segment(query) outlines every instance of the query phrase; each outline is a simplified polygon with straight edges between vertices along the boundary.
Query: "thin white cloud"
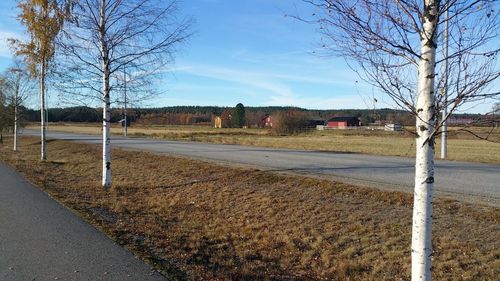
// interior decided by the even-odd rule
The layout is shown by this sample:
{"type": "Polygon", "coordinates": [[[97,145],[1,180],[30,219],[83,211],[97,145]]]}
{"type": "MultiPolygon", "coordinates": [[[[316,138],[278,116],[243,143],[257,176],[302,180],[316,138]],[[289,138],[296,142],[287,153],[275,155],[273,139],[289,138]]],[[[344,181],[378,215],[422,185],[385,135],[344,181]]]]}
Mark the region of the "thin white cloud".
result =
{"type": "Polygon", "coordinates": [[[306,108],[311,109],[339,109],[366,108],[366,107],[361,100],[352,97],[332,98],[309,98],[295,97],[273,96],[264,105],[271,106],[294,106],[306,108]]]}
{"type": "MultiPolygon", "coordinates": [[[[320,77],[302,76],[293,74],[274,72],[252,71],[245,71],[222,67],[209,65],[195,64],[179,67],[179,72],[182,72],[197,76],[235,83],[245,86],[237,92],[248,92],[248,88],[257,89],[261,98],[262,104],[272,106],[296,106],[310,108],[362,108],[366,107],[361,99],[355,98],[355,94],[349,96],[345,96],[330,98],[324,98],[325,94],[323,93],[315,95],[312,91],[306,96],[302,93],[296,92],[290,85],[291,82],[296,82],[316,84],[329,84],[332,89],[334,89],[334,84],[339,84],[334,81],[332,82],[325,78],[320,77]]],[[[237,87],[232,86],[236,92],[237,87]]],[[[226,86],[217,86],[221,88],[226,86]]],[[[203,91],[203,89],[198,90],[203,91]]]]}
{"type": "Polygon", "coordinates": [[[257,93],[249,89],[243,89],[237,86],[219,85],[204,85],[189,83],[174,83],[168,90],[177,95],[183,95],[188,94],[195,95],[195,99],[200,96],[208,96],[212,98],[226,98],[230,96],[234,97],[236,92],[240,96],[255,98],[260,96],[257,93]]]}
{"type": "Polygon", "coordinates": [[[171,72],[176,72],[176,71],[180,72],[188,70],[192,68],[191,66],[173,66],[175,67],[169,67],[161,70],[159,71],[164,72],[168,73],[171,72]]]}
{"type": "Polygon", "coordinates": [[[187,73],[194,75],[225,81],[233,82],[256,88],[261,89],[279,96],[293,96],[293,93],[291,89],[285,85],[279,82],[273,81],[259,72],[240,71],[228,68],[217,67],[206,65],[192,65],[181,71],[187,73]]]}

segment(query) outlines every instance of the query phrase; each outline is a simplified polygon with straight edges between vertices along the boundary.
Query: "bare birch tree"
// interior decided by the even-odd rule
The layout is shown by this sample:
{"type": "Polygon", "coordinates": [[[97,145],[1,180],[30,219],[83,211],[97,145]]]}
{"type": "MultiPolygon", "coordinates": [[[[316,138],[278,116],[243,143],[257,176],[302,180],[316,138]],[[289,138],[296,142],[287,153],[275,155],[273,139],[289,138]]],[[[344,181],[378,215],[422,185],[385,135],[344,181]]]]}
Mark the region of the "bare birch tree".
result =
{"type": "Polygon", "coordinates": [[[3,134],[5,129],[8,128],[10,119],[9,116],[6,103],[6,99],[5,86],[7,82],[5,78],[4,77],[0,77],[0,144],[3,144],[3,134]]]}
{"type": "Polygon", "coordinates": [[[86,0],[78,2],[73,12],[74,20],[72,24],[65,26],[65,36],[61,41],[62,50],[61,55],[61,64],[63,71],[61,79],[66,90],[86,99],[91,98],[98,99],[103,105],[103,121],[102,186],[109,189],[112,182],[111,172],[110,135],[110,108],[113,101],[111,95],[115,91],[121,91],[125,80],[128,93],[149,89],[154,85],[155,79],[162,71],[166,71],[166,66],[173,62],[173,56],[180,44],[186,41],[190,35],[189,31],[191,23],[189,19],[179,17],[177,1],[173,0],[86,0]],[[125,67],[127,71],[127,79],[121,79],[125,67]]]}
{"type": "Polygon", "coordinates": [[[31,95],[35,86],[35,84],[29,73],[29,70],[19,61],[15,61],[14,66],[9,68],[2,76],[3,83],[0,86],[8,105],[7,108],[11,117],[11,123],[13,134],[13,150],[17,152],[18,142],[18,133],[20,125],[21,114],[21,110],[20,108],[31,95]]]}
{"type": "Polygon", "coordinates": [[[498,89],[492,89],[492,84],[500,75],[497,63],[499,48],[498,38],[500,29],[498,3],[492,0],[463,1],[459,0],[440,1],[436,0],[390,0],[382,1],[360,0],[303,0],[312,5],[315,11],[311,19],[298,18],[318,25],[319,32],[323,35],[324,47],[330,54],[343,56],[356,63],[357,67],[352,66],[364,80],[374,85],[390,96],[397,106],[405,109],[416,115],[416,149],[415,180],[412,237],[412,280],[431,280],[431,241],[432,211],[433,190],[435,178],[434,171],[435,138],[444,121],[463,104],[499,96],[498,89]],[[449,23],[449,52],[442,52],[440,48],[442,27],[449,23]],[[445,77],[439,74],[443,61],[448,61],[449,76],[445,77]],[[440,93],[443,83],[448,85],[448,99],[444,98],[440,93]],[[448,107],[448,114],[438,121],[439,111],[448,107]],[[447,18],[442,16],[447,10],[449,14],[447,18]]]}
{"type": "Polygon", "coordinates": [[[46,140],[45,107],[46,79],[49,68],[55,53],[55,40],[59,33],[65,20],[68,16],[72,4],[70,0],[24,0],[18,2],[18,7],[21,11],[17,19],[25,26],[30,37],[26,43],[18,39],[9,39],[12,46],[16,51],[16,55],[24,57],[26,62],[30,68],[31,74],[39,79],[40,95],[41,131],[41,160],[46,160],[46,140]]]}

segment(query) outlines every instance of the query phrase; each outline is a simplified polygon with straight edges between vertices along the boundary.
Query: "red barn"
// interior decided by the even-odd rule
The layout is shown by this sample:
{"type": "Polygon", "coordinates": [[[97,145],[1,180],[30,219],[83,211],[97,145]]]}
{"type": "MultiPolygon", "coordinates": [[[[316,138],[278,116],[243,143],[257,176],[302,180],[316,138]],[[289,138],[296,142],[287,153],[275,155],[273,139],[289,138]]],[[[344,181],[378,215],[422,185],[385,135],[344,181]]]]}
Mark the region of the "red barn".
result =
{"type": "Polygon", "coordinates": [[[263,119],[262,117],[261,123],[261,127],[264,128],[271,128],[273,127],[273,123],[272,118],[270,115],[266,115],[263,119]]]}
{"type": "Polygon", "coordinates": [[[339,128],[356,127],[360,126],[360,122],[359,118],[355,117],[333,117],[327,121],[327,127],[330,128],[339,128]]]}

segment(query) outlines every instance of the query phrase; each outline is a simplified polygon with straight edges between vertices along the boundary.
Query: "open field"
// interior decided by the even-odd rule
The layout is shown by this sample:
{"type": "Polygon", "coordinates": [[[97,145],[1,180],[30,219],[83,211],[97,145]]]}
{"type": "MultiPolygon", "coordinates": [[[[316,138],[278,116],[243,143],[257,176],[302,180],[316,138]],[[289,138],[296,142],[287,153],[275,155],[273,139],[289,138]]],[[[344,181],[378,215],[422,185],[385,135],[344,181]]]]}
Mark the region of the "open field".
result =
{"type": "MultiPolygon", "coordinates": [[[[143,258],[152,263],[166,275],[181,280],[207,280],[211,278],[241,280],[409,280],[412,195],[396,192],[385,192],[328,181],[297,176],[287,176],[256,170],[229,168],[204,162],[140,152],[113,150],[114,186],[108,193],[100,189],[100,147],[61,141],[49,141],[47,162],[38,161],[39,139],[22,137],[19,153],[12,153],[9,138],[0,149],[0,158],[23,173],[28,179],[143,258]]],[[[434,207],[434,236],[433,277],[437,280],[495,280],[500,274],[500,246],[498,228],[500,221],[500,209],[445,200],[436,200],[434,207]]]]}
{"type": "MultiPolygon", "coordinates": [[[[137,127],[133,126],[128,129],[130,136],[159,138],[173,140],[185,140],[218,143],[250,145],[265,147],[344,152],[364,153],[368,154],[411,157],[415,155],[414,139],[412,134],[407,132],[389,132],[378,130],[373,131],[367,130],[340,130],[314,131],[294,136],[277,136],[264,129],[216,129],[208,127],[190,126],[159,126],[137,127]]],[[[450,135],[448,149],[448,159],[451,160],[490,163],[500,163],[500,128],[493,130],[489,138],[497,142],[491,142],[478,139],[471,134],[463,131],[457,132],[452,127],[450,135]]],[[[50,130],[94,134],[100,134],[101,129],[99,124],[57,124],[49,125],[50,130]]],[[[489,133],[490,128],[471,128],[472,132],[484,137],[489,133]]],[[[112,127],[112,133],[121,135],[122,127],[112,127]]],[[[436,144],[436,156],[440,156],[440,137],[436,144]]],[[[38,128],[33,125],[28,128],[38,128]]]]}

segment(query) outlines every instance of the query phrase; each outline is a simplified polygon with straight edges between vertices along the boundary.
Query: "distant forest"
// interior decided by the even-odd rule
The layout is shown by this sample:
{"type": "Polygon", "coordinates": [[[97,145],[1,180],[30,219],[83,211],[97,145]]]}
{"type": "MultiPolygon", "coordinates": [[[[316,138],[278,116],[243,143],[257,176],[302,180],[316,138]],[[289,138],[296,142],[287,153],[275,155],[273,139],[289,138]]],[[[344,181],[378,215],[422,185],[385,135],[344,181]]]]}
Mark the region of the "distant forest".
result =
{"type": "MultiPolygon", "coordinates": [[[[401,110],[387,109],[353,109],[331,110],[313,110],[294,107],[283,107],[274,106],[270,107],[245,107],[245,116],[247,127],[253,127],[260,126],[262,119],[268,115],[272,116],[280,112],[289,111],[300,111],[305,113],[312,120],[327,120],[333,117],[347,116],[358,117],[361,121],[362,125],[367,125],[375,123],[400,123],[408,126],[415,124],[415,119],[410,113],[401,110]]],[[[199,106],[171,106],[173,107],[149,108],[131,108],[127,110],[128,122],[147,125],[208,125],[212,124],[215,117],[231,113],[235,107],[199,106]]],[[[48,118],[49,122],[77,122],[96,123],[102,121],[102,108],[81,107],[52,108],[48,109],[48,118]]],[[[29,122],[35,122],[40,121],[40,115],[39,110],[35,110],[24,108],[23,113],[24,119],[29,122]]],[[[124,113],[122,108],[115,108],[111,110],[111,122],[117,122],[123,119],[124,113]]],[[[461,114],[453,116],[454,118],[471,120],[480,118],[481,114],[461,114]]]]}

